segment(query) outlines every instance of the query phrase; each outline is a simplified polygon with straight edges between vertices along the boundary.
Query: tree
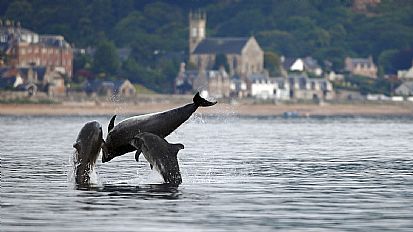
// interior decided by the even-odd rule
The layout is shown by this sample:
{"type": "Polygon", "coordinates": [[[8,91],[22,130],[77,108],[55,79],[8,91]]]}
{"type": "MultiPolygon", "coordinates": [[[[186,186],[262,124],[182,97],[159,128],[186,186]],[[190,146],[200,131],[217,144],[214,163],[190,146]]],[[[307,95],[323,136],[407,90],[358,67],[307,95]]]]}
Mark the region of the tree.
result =
{"type": "Polygon", "coordinates": [[[276,53],[272,52],[266,52],[264,55],[264,68],[268,70],[271,77],[272,76],[280,76],[281,74],[281,60],[279,56],[276,53]]]}
{"type": "Polygon", "coordinates": [[[103,40],[97,45],[96,50],[94,55],[93,70],[97,73],[102,73],[106,75],[116,75],[120,67],[120,63],[119,58],[116,47],[115,46],[113,42],[107,40],[103,40]]]}

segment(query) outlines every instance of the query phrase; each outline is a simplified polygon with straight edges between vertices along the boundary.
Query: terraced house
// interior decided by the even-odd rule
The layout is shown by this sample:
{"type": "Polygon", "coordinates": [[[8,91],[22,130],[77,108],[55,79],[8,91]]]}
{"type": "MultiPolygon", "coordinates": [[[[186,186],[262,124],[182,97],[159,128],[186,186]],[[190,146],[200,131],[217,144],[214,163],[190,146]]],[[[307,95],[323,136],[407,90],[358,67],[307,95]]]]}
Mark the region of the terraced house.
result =
{"type": "Polygon", "coordinates": [[[50,70],[55,70],[69,77],[72,77],[73,63],[73,52],[71,46],[65,41],[63,36],[59,35],[40,35],[27,29],[21,27],[19,23],[15,23],[6,19],[6,22],[0,21],[0,47],[2,55],[2,66],[13,66],[18,68],[22,67],[37,66],[45,67],[50,70]]]}

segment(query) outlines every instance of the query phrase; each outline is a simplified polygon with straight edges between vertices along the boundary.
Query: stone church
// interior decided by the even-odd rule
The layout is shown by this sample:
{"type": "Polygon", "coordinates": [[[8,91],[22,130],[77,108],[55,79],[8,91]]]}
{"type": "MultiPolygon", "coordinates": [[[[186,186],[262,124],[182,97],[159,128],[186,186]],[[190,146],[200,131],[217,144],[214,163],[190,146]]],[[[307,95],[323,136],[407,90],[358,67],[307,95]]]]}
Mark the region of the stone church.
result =
{"type": "Polygon", "coordinates": [[[235,77],[245,79],[251,74],[264,72],[264,53],[254,37],[206,37],[206,13],[203,12],[189,13],[189,62],[196,70],[186,71],[182,65],[176,80],[176,93],[187,93],[191,91],[200,91],[205,90],[214,95],[222,97],[227,97],[230,93],[230,81],[231,77],[235,77]],[[225,56],[228,66],[228,70],[214,70],[215,62],[218,55],[225,56]]]}
{"type": "Polygon", "coordinates": [[[195,65],[200,70],[205,70],[212,69],[215,63],[215,59],[217,55],[221,54],[226,56],[229,69],[229,75],[247,76],[253,73],[261,73],[264,69],[264,53],[254,37],[206,37],[206,14],[201,12],[196,13],[190,13],[189,18],[189,62],[195,65]]]}

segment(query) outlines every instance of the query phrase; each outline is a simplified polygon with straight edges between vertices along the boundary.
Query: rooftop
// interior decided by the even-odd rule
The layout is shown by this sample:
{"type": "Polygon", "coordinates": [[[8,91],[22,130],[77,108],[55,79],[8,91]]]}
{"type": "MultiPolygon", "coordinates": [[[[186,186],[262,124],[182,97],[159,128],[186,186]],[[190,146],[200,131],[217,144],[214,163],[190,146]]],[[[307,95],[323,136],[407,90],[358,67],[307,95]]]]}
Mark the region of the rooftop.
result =
{"type": "Polygon", "coordinates": [[[246,37],[224,38],[214,37],[216,38],[207,38],[201,41],[198,45],[194,51],[195,54],[217,54],[221,53],[226,54],[241,54],[242,50],[250,38],[246,37]]]}

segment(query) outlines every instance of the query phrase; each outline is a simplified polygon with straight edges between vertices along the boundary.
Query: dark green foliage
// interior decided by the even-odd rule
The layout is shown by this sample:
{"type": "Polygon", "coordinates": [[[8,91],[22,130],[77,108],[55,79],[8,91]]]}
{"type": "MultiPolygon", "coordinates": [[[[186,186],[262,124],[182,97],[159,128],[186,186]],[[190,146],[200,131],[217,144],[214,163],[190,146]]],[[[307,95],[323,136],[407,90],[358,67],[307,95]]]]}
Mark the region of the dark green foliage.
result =
{"type": "Polygon", "coordinates": [[[352,75],[345,77],[345,81],[352,84],[352,86],[356,87],[360,92],[360,93],[364,95],[369,94],[384,94],[388,96],[391,96],[396,86],[397,86],[401,83],[398,81],[394,81],[390,79],[386,79],[382,78],[374,79],[366,77],[358,76],[350,76],[352,75]]]}
{"type": "MultiPolygon", "coordinates": [[[[190,10],[201,9],[207,11],[207,36],[255,36],[258,42],[266,52],[272,52],[289,57],[298,57],[313,56],[322,64],[327,61],[332,64],[332,69],[339,70],[343,67],[343,61],[346,56],[365,57],[372,55],[375,61],[380,67],[381,74],[392,73],[400,69],[407,69],[411,64],[413,56],[413,0],[384,0],[376,7],[371,7],[370,12],[362,13],[352,11],[352,0],[224,0],[203,1],[195,0],[121,0],[71,0],[70,2],[62,0],[10,0],[0,0],[0,17],[20,21],[23,27],[42,34],[62,34],[68,42],[78,47],[95,47],[103,40],[112,41],[117,48],[132,48],[131,57],[117,71],[118,64],[110,65],[102,60],[94,62],[94,70],[112,75],[118,72],[137,83],[144,83],[149,88],[164,92],[170,91],[174,77],[171,67],[185,60],[185,56],[175,56],[171,59],[170,54],[185,53],[188,49],[188,14],[190,10]]],[[[76,68],[83,66],[76,64],[76,68]]]]}
{"type": "Polygon", "coordinates": [[[268,52],[264,54],[264,68],[268,70],[271,77],[272,76],[280,76],[281,74],[281,62],[280,58],[276,53],[272,52],[268,52]]]}
{"type": "Polygon", "coordinates": [[[96,47],[96,50],[94,55],[93,64],[93,70],[95,73],[99,73],[104,75],[105,76],[111,76],[116,75],[120,67],[120,63],[118,54],[115,45],[111,42],[106,40],[102,40],[96,47]]]}

